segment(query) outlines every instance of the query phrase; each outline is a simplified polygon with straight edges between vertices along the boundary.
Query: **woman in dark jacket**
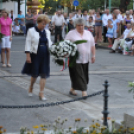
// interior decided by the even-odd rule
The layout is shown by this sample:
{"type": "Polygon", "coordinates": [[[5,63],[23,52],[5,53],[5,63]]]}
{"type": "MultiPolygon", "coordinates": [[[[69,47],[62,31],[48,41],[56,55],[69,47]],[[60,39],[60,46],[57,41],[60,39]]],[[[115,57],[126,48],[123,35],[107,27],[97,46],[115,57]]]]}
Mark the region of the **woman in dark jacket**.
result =
{"type": "Polygon", "coordinates": [[[47,79],[50,75],[50,63],[49,48],[52,44],[50,36],[50,32],[48,30],[44,30],[45,27],[48,22],[49,24],[49,19],[46,15],[42,14],[38,16],[37,20],[38,26],[36,27],[30,28],[28,31],[26,39],[25,51],[26,55],[26,62],[22,71],[23,74],[27,74],[31,76],[31,81],[29,89],[29,96],[32,96],[33,86],[35,82],[37,77],[39,76],[41,77],[40,82],[40,89],[39,96],[40,100],[46,100],[46,98],[44,96],[44,92],[46,77],[47,79]]]}

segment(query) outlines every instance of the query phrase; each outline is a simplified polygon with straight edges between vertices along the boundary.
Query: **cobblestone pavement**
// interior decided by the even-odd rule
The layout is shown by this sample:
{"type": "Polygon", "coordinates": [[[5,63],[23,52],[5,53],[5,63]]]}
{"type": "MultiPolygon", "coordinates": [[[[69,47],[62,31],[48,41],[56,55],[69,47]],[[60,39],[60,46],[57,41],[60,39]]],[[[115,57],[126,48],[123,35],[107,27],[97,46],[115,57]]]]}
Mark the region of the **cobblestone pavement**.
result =
{"type": "MultiPolygon", "coordinates": [[[[88,94],[103,90],[104,88],[102,85],[106,79],[110,82],[109,93],[110,94],[109,101],[109,105],[110,117],[119,121],[123,119],[123,114],[126,113],[133,115],[134,105],[133,95],[127,92],[129,88],[128,85],[128,81],[134,81],[134,65],[133,67],[134,62],[133,57],[120,55],[121,54],[109,54],[108,50],[98,49],[96,53],[96,63],[91,65],[90,65],[89,69],[90,81],[88,88],[88,94]]],[[[17,132],[21,126],[26,126],[30,128],[34,125],[42,124],[43,123],[47,124],[51,123],[55,120],[57,116],[61,116],[61,118],[68,118],[69,121],[67,123],[64,127],[73,126],[74,122],[72,121],[76,118],[83,118],[83,120],[87,119],[89,121],[86,123],[82,121],[80,125],[85,126],[83,125],[89,126],[92,119],[100,119],[100,121],[102,117],[103,103],[103,99],[102,95],[85,100],[67,104],[54,107],[33,109],[0,109],[0,124],[6,127],[9,132],[17,132]]],[[[11,60],[12,68],[2,68],[0,63],[0,105],[16,105],[40,104],[45,102],[40,102],[38,98],[39,86],[39,78],[34,87],[34,97],[28,97],[27,92],[30,80],[30,77],[24,77],[20,74],[23,67],[25,60],[24,48],[25,38],[26,37],[18,36],[13,38],[11,53],[11,60]],[[21,76],[19,77],[2,77],[3,76],[21,76]]],[[[73,97],[68,94],[70,87],[70,80],[69,76],[68,69],[62,72],[60,71],[61,67],[55,65],[51,59],[51,77],[46,81],[45,96],[47,97],[47,101],[45,103],[49,102],[53,102],[72,99],[73,97]]],[[[78,92],[78,97],[81,97],[81,92],[78,92]]]]}

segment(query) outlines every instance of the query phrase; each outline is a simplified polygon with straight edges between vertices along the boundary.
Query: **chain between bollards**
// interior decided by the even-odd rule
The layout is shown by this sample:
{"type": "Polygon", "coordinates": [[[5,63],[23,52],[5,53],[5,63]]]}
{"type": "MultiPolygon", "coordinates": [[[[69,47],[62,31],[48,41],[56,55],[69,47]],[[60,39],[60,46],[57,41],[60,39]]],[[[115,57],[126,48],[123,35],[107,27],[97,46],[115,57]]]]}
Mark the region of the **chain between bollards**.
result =
{"type": "Polygon", "coordinates": [[[103,114],[103,125],[107,127],[108,127],[108,121],[107,120],[109,112],[108,109],[108,99],[109,95],[108,94],[108,90],[109,84],[107,80],[106,80],[104,84],[103,85],[105,88],[103,96],[104,98],[104,108],[102,112],[103,114]]]}

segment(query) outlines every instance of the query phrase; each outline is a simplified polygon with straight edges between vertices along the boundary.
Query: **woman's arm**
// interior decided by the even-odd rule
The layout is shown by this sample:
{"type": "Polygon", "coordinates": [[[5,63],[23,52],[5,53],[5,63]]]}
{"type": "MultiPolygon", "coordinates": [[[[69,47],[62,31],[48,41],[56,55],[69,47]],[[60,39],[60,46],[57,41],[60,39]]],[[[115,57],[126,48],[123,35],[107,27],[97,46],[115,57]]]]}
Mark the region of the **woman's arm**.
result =
{"type": "Polygon", "coordinates": [[[46,30],[46,34],[48,41],[49,45],[48,43],[49,47],[50,48],[53,43],[51,40],[51,35],[49,30],[46,30]]]}
{"type": "Polygon", "coordinates": [[[113,25],[109,24],[108,23],[108,27],[113,28],[113,25]]]}
{"type": "Polygon", "coordinates": [[[31,60],[31,58],[30,53],[26,53],[26,62],[28,63],[32,63],[31,60]]]}
{"type": "Polygon", "coordinates": [[[26,20],[30,20],[30,18],[26,17],[26,20]]]}
{"type": "Polygon", "coordinates": [[[126,20],[124,18],[124,25],[126,25],[126,20]]]}
{"type": "Polygon", "coordinates": [[[95,46],[92,46],[91,48],[92,56],[91,60],[93,61],[90,62],[94,63],[95,61],[95,46]]]}
{"type": "Polygon", "coordinates": [[[10,26],[10,41],[12,41],[12,23],[10,26]]]}
{"type": "Polygon", "coordinates": [[[1,32],[1,23],[0,25],[0,34],[1,32]]]}
{"type": "Polygon", "coordinates": [[[117,23],[117,34],[119,31],[119,27],[120,23],[117,23]]]}

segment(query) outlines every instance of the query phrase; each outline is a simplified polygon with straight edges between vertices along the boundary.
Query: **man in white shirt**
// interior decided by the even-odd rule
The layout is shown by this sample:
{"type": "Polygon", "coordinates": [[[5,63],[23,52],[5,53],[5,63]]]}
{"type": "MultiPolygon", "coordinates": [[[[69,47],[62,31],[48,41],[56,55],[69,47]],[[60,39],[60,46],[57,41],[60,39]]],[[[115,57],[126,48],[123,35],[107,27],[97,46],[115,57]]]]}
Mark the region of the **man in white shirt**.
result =
{"type": "Polygon", "coordinates": [[[130,18],[133,20],[134,19],[133,16],[133,10],[131,10],[133,9],[129,10],[130,14],[130,18]]]}
{"type": "MultiPolygon", "coordinates": [[[[121,36],[120,38],[115,39],[114,43],[112,47],[112,51],[111,49],[110,53],[115,53],[117,48],[119,47],[119,43],[122,48],[123,44],[124,46],[125,40],[127,36],[131,30],[131,23],[127,23],[127,27],[124,32],[121,36]]],[[[119,50],[119,52],[120,52],[120,51],[119,50]]]]}
{"type": "MultiPolygon", "coordinates": [[[[89,11],[85,10],[84,9],[82,17],[85,21],[85,23],[86,25],[89,19],[88,12],[89,11]]],[[[84,28],[87,29],[87,27],[84,28]]]]}
{"type": "Polygon", "coordinates": [[[109,13],[109,9],[107,9],[106,8],[105,13],[102,18],[103,27],[104,41],[105,42],[107,41],[106,32],[107,34],[107,29],[108,19],[112,19],[112,15],[110,14],[109,13]]]}
{"type": "Polygon", "coordinates": [[[114,12],[115,13],[117,14],[117,19],[121,22],[123,19],[121,13],[120,15],[120,10],[119,9],[115,9],[114,12]]]}
{"type": "Polygon", "coordinates": [[[123,20],[123,18],[121,14],[119,9],[115,9],[114,13],[118,14],[117,15],[117,18],[119,21],[120,22],[119,27],[118,37],[122,36],[121,35],[121,23],[123,20]]]}
{"type": "Polygon", "coordinates": [[[82,16],[82,15],[80,8],[75,16],[75,18],[81,18],[82,16]]]}
{"type": "Polygon", "coordinates": [[[58,10],[56,15],[52,18],[52,22],[55,28],[55,43],[57,43],[57,38],[58,38],[60,42],[62,39],[62,32],[64,25],[65,21],[64,17],[61,12],[61,10],[58,10]]]}
{"type": "Polygon", "coordinates": [[[66,13],[63,14],[64,18],[65,22],[64,21],[64,26],[62,32],[62,38],[64,39],[66,35],[68,24],[68,14],[66,13]]]}

